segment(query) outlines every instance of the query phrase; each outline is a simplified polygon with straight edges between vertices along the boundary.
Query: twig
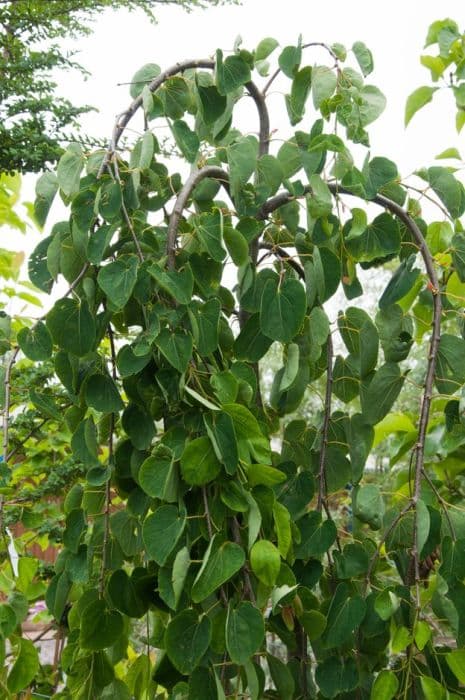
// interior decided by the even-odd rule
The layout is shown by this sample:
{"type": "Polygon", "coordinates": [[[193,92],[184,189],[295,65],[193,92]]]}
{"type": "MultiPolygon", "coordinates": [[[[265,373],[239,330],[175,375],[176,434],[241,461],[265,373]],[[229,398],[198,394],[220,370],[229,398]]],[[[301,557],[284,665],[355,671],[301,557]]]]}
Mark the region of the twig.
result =
{"type": "Polygon", "coordinates": [[[413,502],[411,498],[407,504],[394,519],[383,535],[378,545],[376,550],[370,559],[365,579],[365,591],[370,584],[371,576],[374,566],[379,557],[381,549],[388,537],[400,521],[413,507],[413,502]]]}
{"type": "MultiPolygon", "coordinates": [[[[133,226],[128,213],[124,200],[123,194],[122,192],[121,199],[121,208],[125,220],[134,242],[137,254],[139,258],[140,262],[144,262],[144,256],[140,244],[133,226]]],[[[113,161],[112,159],[115,174],[115,178],[121,189],[122,183],[118,164],[117,159],[117,154],[114,154],[113,161]]]]}
{"type": "Polygon", "coordinates": [[[8,462],[24,445],[29,439],[47,423],[51,418],[47,417],[42,419],[38,425],[34,426],[15,448],[12,449],[8,454],[5,461],[8,462]]]}
{"type": "Polygon", "coordinates": [[[318,487],[317,510],[321,512],[323,504],[326,504],[327,491],[326,478],[326,453],[328,441],[328,435],[331,411],[331,402],[333,378],[333,347],[331,333],[329,333],[327,344],[327,376],[324,407],[324,416],[321,434],[321,444],[319,462],[319,473],[318,477],[319,483],[318,487]]]}
{"type": "MultiPolygon", "coordinates": [[[[253,589],[250,577],[250,571],[247,564],[244,564],[242,569],[244,574],[244,592],[248,599],[254,604],[256,604],[256,598],[253,589]]],[[[232,529],[234,541],[242,547],[242,543],[240,531],[240,527],[236,515],[232,519],[232,529]]]]}
{"type": "Polygon", "coordinates": [[[296,271],[301,280],[305,280],[305,273],[301,265],[290,256],[288,254],[283,248],[277,245],[265,242],[259,242],[259,248],[267,250],[274,254],[287,263],[296,271]]]}
{"type": "MultiPolygon", "coordinates": [[[[337,66],[338,62],[338,58],[332,49],[328,45],[323,42],[310,42],[302,46],[302,49],[313,47],[321,47],[326,49],[330,54],[335,61],[337,66]]],[[[265,96],[271,85],[281,72],[281,68],[278,68],[272,75],[266,84],[262,91],[263,96],[265,96]]]]}

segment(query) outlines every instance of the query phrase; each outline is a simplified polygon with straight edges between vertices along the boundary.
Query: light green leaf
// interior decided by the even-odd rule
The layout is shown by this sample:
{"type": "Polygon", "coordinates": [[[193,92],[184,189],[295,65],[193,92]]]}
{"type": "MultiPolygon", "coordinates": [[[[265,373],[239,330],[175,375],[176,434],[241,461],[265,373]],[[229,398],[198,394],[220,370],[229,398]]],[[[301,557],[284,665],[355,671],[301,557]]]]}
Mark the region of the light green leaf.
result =
{"type": "Polygon", "coordinates": [[[312,93],[314,108],[318,110],[322,102],[332,96],[337,84],[337,78],[333,69],[326,66],[314,66],[312,70],[312,93]]]}
{"type": "Polygon", "coordinates": [[[273,543],[267,540],[258,540],[252,547],[250,553],[250,562],[252,570],[259,580],[267,586],[274,586],[280,571],[281,565],[280,553],[273,543]]]}
{"type": "Polygon", "coordinates": [[[71,144],[60,159],[57,168],[57,178],[60,188],[66,196],[70,197],[76,194],[79,190],[80,178],[81,172],[84,166],[84,157],[80,146],[76,144],[71,144]]]}
{"type": "Polygon", "coordinates": [[[374,66],[373,61],[373,57],[371,52],[363,42],[358,41],[353,44],[352,49],[362,72],[365,77],[370,74],[373,70],[374,66]]]}
{"type": "Polygon", "coordinates": [[[279,42],[275,39],[270,37],[266,37],[260,41],[254,53],[255,60],[260,61],[265,59],[279,46],[279,42]]]}
{"type": "Polygon", "coordinates": [[[406,127],[417,112],[418,111],[432,100],[432,97],[438,88],[430,86],[423,86],[416,89],[408,98],[406,104],[404,121],[406,127]]]}
{"type": "Polygon", "coordinates": [[[372,687],[370,698],[372,700],[391,700],[396,696],[399,685],[398,679],[394,672],[389,670],[383,670],[378,674],[372,687]]]}

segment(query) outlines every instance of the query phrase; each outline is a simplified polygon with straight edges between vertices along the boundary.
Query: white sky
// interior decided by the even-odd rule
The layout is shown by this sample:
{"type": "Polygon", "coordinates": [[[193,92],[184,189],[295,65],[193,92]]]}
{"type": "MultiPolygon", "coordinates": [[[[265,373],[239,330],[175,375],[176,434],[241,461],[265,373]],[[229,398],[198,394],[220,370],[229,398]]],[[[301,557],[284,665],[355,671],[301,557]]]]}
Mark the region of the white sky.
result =
{"type": "MultiPolygon", "coordinates": [[[[195,10],[189,14],[177,7],[160,7],[157,12],[159,24],[151,25],[142,12],[105,11],[95,23],[94,32],[90,37],[66,44],[65,49],[79,49],[78,59],[93,75],[85,82],[76,74],[61,74],[58,92],[79,104],[85,103],[96,106],[100,112],[85,116],[82,130],[104,137],[110,136],[116,114],[122,112],[130,102],[128,85],[118,86],[129,81],[137,69],[149,62],[158,63],[163,69],[180,60],[212,56],[216,48],[232,50],[235,38],[241,34],[244,48],[252,49],[266,36],[276,37],[281,46],[296,44],[300,32],[304,41],[340,42],[348,48],[357,40],[364,41],[374,54],[375,70],[366,81],[378,86],[386,95],[388,103],[385,112],[369,129],[372,155],[385,155],[396,162],[402,175],[406,176],[418,167],[430,165],[437,154],[448,147],[461,145],[465,137],[465,127],[461,138],[455,133],[455,110],[452,96],[448,90],[439,91],[430,105],[416,115],[406,130],[403,125],[405,102],[408,95],[421,84],[430,84],[429,73],[419,62],[428,26],[433,21],[448,16],[454,18],[461,27],[465,27],[465,4],[463,0],[444,0],[440,5],[426,0],[393,0],[389,3],[361,0],[336,0],[314,3],[309,0],[243,0],[242,5],[195,10]]],[[[14,240],[2,241],[2,245],[14,249],[32,249],[38,240],[32,232],[25,239],[15,234],[14,240]]],[[[302,65],[326,62],[326,54],[314,49],[306,49],[302,65]]],[[[24,186],[24,198],[33,199],[34,178],[27,177],[24,186]]],[[[280,118],[272,116],[272,128],[277,128],[277,138],[286,138],[280,118]]],[[[44,235],[63,212],[54,205],[44,235]]],[[[270,97],[271,112],[276,104],[281,110],[284,100],[280,93],[270,97]]],[[[317,116],[311,113],[295,128],[302,129],[310,126],[317,116]]],[[[130,126],[141,129],[141,122],[135,118],[130,126]]],[[[268,79],[257,76],[256,82],[260,87],[268,79]]],[[[277,60],[278,48],[270,58],[277,60]]],[[[356,66],[353,56],[348,65],[356,66]]]]}

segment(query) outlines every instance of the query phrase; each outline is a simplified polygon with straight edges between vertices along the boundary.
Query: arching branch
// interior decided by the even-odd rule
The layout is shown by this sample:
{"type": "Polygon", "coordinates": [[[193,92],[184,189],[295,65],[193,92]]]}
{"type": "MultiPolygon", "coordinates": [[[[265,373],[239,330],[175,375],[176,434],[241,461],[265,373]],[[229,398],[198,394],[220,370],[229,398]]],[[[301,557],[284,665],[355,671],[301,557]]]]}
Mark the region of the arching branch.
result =
{"type": "MultiPolygon", "coordinates": [[[[127,109],[119,115],[114,126],[109,146],[99,170],[98,178],[104,173],[123,133],[127,125],[144,102],[141,94],[131,102],[127,109]]],[[[268,152],[269,144],[269,117],[264,95],[260,91],[253,81],[248,81],[245,86],[257,106],[259,121],[259,154],[262,155],[268,152]]],[[[209,59],[194,59],[176,63],[161,73],[148,84],[149,90],[153,93],[159,88],[170,78],[191,69],[200,69],[215,70],[215,60],[209,59]]]]}
{"type": "Polygon", "coordinates": [[[175,254],[176,240],[179,223],[188,200],[196,186],[203,180],[207,178],[212,178],[221,182],[229,194],[229,178],[227,173],[219,167],[215,166],[206,166],[198,170],[193,171],[178,194],[174,207],[169,220],[167,240],[168,269],[173,270],[175,266],[175,254]]]}
{"type": "MultiPolygon", "coordinates": [[[[418,436],[413,455],[414,477],[414,487],[410,503],[414,508],[414,536],[412,554],[414,566],[417,603],[418,608],[420,604],[419,591],[420,573],[418,543],[418,530],[416,505],[420,497],[422,478],[424,471],[424,451],[430,413],[434,380],[440,337],[442,308],[439,283],[431,253],[418,226],[412,217],[397,203],[382,195],[378,195],[370,201],[379,205],[398,218],[404,224],[411,234],[417,245],[425,266],[433,297],[433,312],[432,331],[429,349],[425,382],[421,400],[420,414],[418,428],[418,436]]],[[[262,207],[259,216],[262,220],[277,209],[295,198],[288,192],[282,192],[267,201],[262,207]]],[[[343,187],[335,182],[329,182],[328,187],[334,196],[344,195],[361,198],[343,187]]],[[[305,193],[311,192],[311,188],[307,186],[305,193]]]]}

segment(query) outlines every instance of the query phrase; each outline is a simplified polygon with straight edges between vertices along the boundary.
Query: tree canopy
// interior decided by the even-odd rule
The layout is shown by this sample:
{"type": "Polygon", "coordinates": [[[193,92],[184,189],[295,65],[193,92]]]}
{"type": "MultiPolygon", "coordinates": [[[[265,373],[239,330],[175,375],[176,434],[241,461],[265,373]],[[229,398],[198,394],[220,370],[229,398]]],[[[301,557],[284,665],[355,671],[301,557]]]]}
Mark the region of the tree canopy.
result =
{"type": "Polygon", "coordinates": [[[38,172],[57,160],[62,153],[63,147],[79,128],[79,119],[90,107],[73,103],[61,97],[56,90],[56,81],[51,77],[52,71],[75,69],[86,72],[75,60],[62,41],[88,34],[91,30],[91,21],[105,8],[143,11],[151,21],[155,20],[157,7],[164,5],[178,5],[188,10],[194,7],[205,7],[219,4],[223,0],[78,0],[1,0],[0,8],[0,172],[38,172]]]}

